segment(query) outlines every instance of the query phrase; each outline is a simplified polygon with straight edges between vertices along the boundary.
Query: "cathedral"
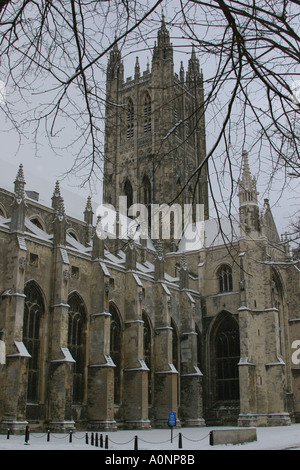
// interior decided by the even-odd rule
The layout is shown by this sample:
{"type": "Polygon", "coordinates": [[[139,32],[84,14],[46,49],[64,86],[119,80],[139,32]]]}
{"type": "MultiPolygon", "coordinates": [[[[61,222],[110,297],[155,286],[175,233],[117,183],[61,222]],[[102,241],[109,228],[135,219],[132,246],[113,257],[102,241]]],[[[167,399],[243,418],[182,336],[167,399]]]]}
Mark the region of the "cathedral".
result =
{"type": "MultiPolygon", "coordinates": [[[[115,218],[116,234],[114,238],[100,237],[97,228],[103,222],[93,211],[91,197],[87,200],[82,220],[69,216],[59,183],[53,184],[52,207],[41,204],[37,192],[26,190],[26,168],[20,165],[14,183],[14,191],[0,190],[0,432],[23,432],[26,425],[37,431],[144,429],[168,427],[168,412],[176,412],[176,425],[193,427],[209,425],[266,426],[288,425],[300,420],[300,367],[297,352],[300,342],[299,264],[294,259],[287,239],[279,237],[267,198],[259,202],[255,178],[251,174],[251,157],[244,151],[242,157],[243,165],[238,185],[239,213],[230,221],[209,218],[208,168],[206,162],[203,75],[193,48],[185,71],[182,64],[178,74],[174,72],[173,49],[164,19],[162,19],[150,66],[142,73],[137,58],[133,76],[125,79],[121,53],[116,45],[111,51],[107,66],[106,86],[105,158],[103,192],[103,202],[117,209],[120,197],[126,197],[127,210],[137,203],[149,208],[155,204],[186,204],[203,207],[204,238],[200,246],[188,247],[184,232],[178,240],[174,235],[174,222],[168,239],[154,240],[150,236],[124,239],[118,235],[118,211],[115,218]]],[[[152,215],[149,209],[149,227],[152,215]]]]}

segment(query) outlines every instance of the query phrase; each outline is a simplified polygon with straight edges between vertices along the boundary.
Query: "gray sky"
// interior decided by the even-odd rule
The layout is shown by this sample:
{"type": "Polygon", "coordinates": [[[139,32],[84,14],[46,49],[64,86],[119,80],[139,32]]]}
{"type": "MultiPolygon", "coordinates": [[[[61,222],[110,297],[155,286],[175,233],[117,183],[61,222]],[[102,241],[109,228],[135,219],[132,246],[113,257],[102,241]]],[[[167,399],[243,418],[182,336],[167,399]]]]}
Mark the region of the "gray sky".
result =
{"type": "MultiPolygon", "coordinates": [[[[23,162],[27,190],[37,190],[40,194],[40,202],[50,203],[56,179],[61,179],[62,194],[65,198],[65,204],[67,213],[78,216],[82,214],[87,196],[91,194],[91,188],[87,185],[82,189],[81,185],[83,181],[74,174],[62,179],[62,175],[66,173],[71,168],[73,163],[72,156],[67,149],[61,150],[59,155],[50,148],[47,140],[43,135],[42,128],[38,147],[36,147],[34,136],[30,133],[20,139],[17,131],[11,128],[11,124],[5,121],[5,116],[0,102],[0,136],[1,140],[0,161],[1,168],[0,179],[0,186],[12,190],[14,178],[19,165],[23,162]],[[82,199],[83,206],[81,211],[81,203],[77,202],[82,199]]],[[[267,180],[268,164],[266,158],[265,169],[258,165],[255,153],[249,152],[249,160],[253,173],[258,179],[258,186],[260,203],[263,204],[263,198],[269,198],[279,233],[284,232],[289,226],[291,217],[297,212],[299,204],[299,191],[297,181],[292,182],[282,193],[282,181],[280,177],[275,181],[271,190],[267,189],[267,180]]],[[[149,50],[139,52],[133,51],[131,56],[126,57],[124,61],[126,77],[134,74],[134,65],[136,56],[138,55],[142,73],[146,68],[147,60],[151,63],[151,55],[149,50]]],[[[174,46],[175,72],[179,72],[180,61],[183,60],[186,71],[190,48],[177,48],[178,41],[175,37],[172,41],[174,46]]],[[[92,195],[95,205],[101,202],[102,191],[100,179],[92,185],[93,193],[92,195]]],[[[211,116],[207,120],[207,149],[209,150],[214,135],[213,120],[211,116]]],[[[204,79],[212,73],[210,61],[199,66],[203,67],[204,79]]],[[[229,194],[229,190],[224,180],[224,194],[229,194]]],[[[26,107],[19,103],[21,113],[26,112],[26,107]]],[[[9,100],[11,91],[8,86],[5,91],[9,100]]],[[[170,12],[170,7],[165,9],[166,21],[170,12]]],[[[214,178],[214,167],[210,164],[210,173],[214,178]]],[[[0,101],[3,100],[3,93],[0,86],[0,101]]],[[[0,80],[5,80],[0,69],[0,80]]],[[[154,42],[155,34],[151,38],[149,42],[154,42]]],[[[239,202],[235,196],[234,203],[239,202]]],[[[39,98],[32,96],[33,101],[39,98]]],[[[238,167],[235,172],[238,176],[238,167]]]]}

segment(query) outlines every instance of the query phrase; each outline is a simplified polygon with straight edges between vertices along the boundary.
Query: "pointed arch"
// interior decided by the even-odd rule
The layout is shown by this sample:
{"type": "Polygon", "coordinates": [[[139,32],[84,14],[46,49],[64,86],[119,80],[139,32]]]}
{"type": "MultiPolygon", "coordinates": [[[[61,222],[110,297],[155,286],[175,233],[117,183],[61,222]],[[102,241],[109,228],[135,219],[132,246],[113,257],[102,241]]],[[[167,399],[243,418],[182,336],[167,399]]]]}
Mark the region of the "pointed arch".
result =
{"type": "Polygon", "coordinates": [[[133,102],[131,98],[128,98],[126,105],[126,122],[127,126],[126,135],[127,140],[132,139],[134,136],[134,107],[133,102]]]}
{"type": "Polygon", "coordinates": [[[37,227],[45,232],[46,232],[45,225],[44,221],[42,220],[40,216],[36,215],[34,215],[29,219],[31,223],[35,225],[37,227]]]}
{"type": "Polygon", "coordinates": [[[147,207],[151,204],[152,200],[151,182],[150,181],[149,177],[146,175],[144,175],[142,182],[142,187],[141,200],[142,204],[143,204],[147,207]]]}
{"type": "Polygon", "coordinates": [[[143,99],[143,110],[144,130],[144,134],[152,131],[152,105],[151,98],[149,92],[146,92],[143,99]]]}
{"type": "Polygon", "coordinates": [[[219,267],[217,271],[217,275],[219,286],[219,292],[231,292],[233,289],[233,281],[232,270],[231,266],[227,265],[228,264],[224,264],[219,267]]]}
{"type": "Polygon", "coordinates": [[[71,228],[67,230],[67,235],[68,235],[74,239],[75,241],[80,242],[79,236],[76,230],[72,228],[71,228]]]}
{"type": "Polygon", "coordinates": [[[226,402],[239,400],[239,376],[238,365],[240,358],[240,347],[239,328],[238,323],[230,312],[223,311],[218,316],[211,331],[211,350],[212,360],[211,365],[213,369],[210,376],[214,377],[213,392],[215,401],[220,402],[226,402]]]}
{"type": "Polygon", "coordinates": [[[73,370],[73,403],[82,403],[84,395],[84,381],[85,357],[86,356],[85,351],[86,340],[85,336],[87,315],[85,305],[81,296],[77,291],[74,291],[69,294],[68,299],[69,310],[68,313],[68,348],[75,362],[73,370]]]}
{"type": "Polygon", "coordinates": [[[23,342],[30,355],[28,370],[27,395],[27,401],[32,402],[38,402],[39,382],[39,377],[41,357],[41,342],[40,337],[41,323],[45,310],[44,296],[43,295],[40,286],[33,280],[26,282],[24,289],[25,300],[24,305],[23,328],[23,342]]]}
{"type": "Polygon", "coordinates": [[[121,318],[118,309],[114,303],[110,302],[109,307],[109,312],[111,315],[110,338],[110,356],[115,364],[114,375],[114,404],[120,404],[121,400],[121,370],[122,366],[121,361],[122,334],[121,318]]]}
{"type": "Polygon", "coordinates": [[[129,209],[133,204],[133,189],[131,184],[129,180],[130,179],[127,179],[124,184],[124,194],[127,198],[127,212],[129,209]]]}

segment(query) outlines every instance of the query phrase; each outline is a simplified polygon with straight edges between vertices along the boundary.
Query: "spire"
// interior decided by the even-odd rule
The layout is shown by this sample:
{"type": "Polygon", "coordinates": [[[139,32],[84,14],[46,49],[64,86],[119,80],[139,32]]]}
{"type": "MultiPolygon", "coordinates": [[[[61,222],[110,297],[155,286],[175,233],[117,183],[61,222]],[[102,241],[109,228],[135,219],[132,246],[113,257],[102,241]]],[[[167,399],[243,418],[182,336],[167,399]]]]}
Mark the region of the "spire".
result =
{"type": "Polygon", "coordinates": [[[12,204],[11,227],[11,232],[24,232],[25,220],[26,205],[25,200],[25,193],[24,188],[26,183],[25,182],[23,170],[23,166],[24,165],[20,164],[16,178],[14,182],[14,194],[15,192],[14,200],[12,204]]]}
{"type": "Polygon", "coordinates": [[[87,224],[91,226],[93,223],[93,213],[91,200],[91,196],[88,196],[86,206],[84,213],[84,220],[87,224]]]}
{"type": "Polygon", "coordinates": [[[256,178],[251,175],[248,157],[248,152],[244,150],[242,153],[242,175],[238,182],[238,187],[240,222],[241,227],[243,231],[247,234],[253,231],[260,232],[260,219],[258,203],[258,195],[256,182],[256,178]]]}
{"type": "Polygon", "coordinates": [[[107,78],[111,80],[112,80],[117,77],[119,73],[123,74],[123,67],[121,57],[121,53],[118,47],[116,34],[115,37],[114,41],[115,43],[113,47],[110,52],[107,68],[107,78]]]}
{"type": "Polygon", "coordinates": [[[139,61],[138,57],[136,57],[135,72],[135,80],[138,80],[140,77],[140,68],[139,61]]]}
{"type": "Polygon", "coordinates": [[[246,204],[250,202],[256,204],[258,203],[257,197],[259,193],[257,192],[256,179],[255,177],[252,177],[249,165],[248,153],[245,149],[242,153],[242,177],[238,180],[239,190],[240,206],[246,204]]]}
{"type": "Polygon", "coordinates": [[[63,220],[65,216],[65,212],[64,201],[62,197],[60,197],[60,199],[58,203],[57,214],[57,218],[61,221],[63,220]]]}
{"type": "Polygon", "coordinates": [[[188,62],[187,81],[189,83],[197,82],[200,78],[200,71],[199,60],[196,55],[194,46],[193,44],[192,49],[191,56],[188,62]]]}
{"type": "Polygon", "coordinates": [[[19,203],[25,198],[25,193],[24,188],[26,183],[25,182],[23,169],[23,165],[21,164],[20,164],[16,178],[14,182],[14,189],[16,201],[19,203]]]}
{"type": "Polygon", "coordinates": [[[155,42],[153,54],[153,61],[162,60],[171,60],[173,63],[173,50],[172,45],[170,41],[170,35],[165,22],[165,17],[162,13],[161,27],[158,31],[157,40],[157,46],[155,42]]]}
{"type": "Polygon", "coordinates": [[[55,189],[56,195],[53,195],[52,202],[55,197],[54,211],[55,210],[53,221],[53,241],[54,245],[65,245],[66,241],[66,231],[67,223],[64,204],[64,200],[60,194],[60,190],[56,192],[59,188],[57,181],[55,189]]]}
{"type": "Polygon", "coordinates": [[[183,63],[181,60],[180,71],[180,81],[183,82],[184,82],[184,70],[183,63]]]}
{"type": "Polygon", "coordinates": [[[57,210],[61,196],[59,182],[57,179],[55,186],[54,192],[52,198],[52,208],[55,210],[57,210]]]}
{"type": "Polygon", "coordinates": [[[243,162],[243,172],[242,179],[246,188],[250,188],[252,183],[252,181],[249,164],[248,156],[248,152],[244,150],[242,154],[243,162]]]}

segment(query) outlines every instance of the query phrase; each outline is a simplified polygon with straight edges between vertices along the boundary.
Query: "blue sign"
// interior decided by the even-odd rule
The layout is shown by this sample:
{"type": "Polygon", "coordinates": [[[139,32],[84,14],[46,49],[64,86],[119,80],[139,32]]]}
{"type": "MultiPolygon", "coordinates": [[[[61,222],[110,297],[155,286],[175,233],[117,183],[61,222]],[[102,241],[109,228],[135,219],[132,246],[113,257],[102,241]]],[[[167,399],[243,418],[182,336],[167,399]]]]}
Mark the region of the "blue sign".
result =
{"type": "Polygon", "coordinates": [[[176,412],[169,412],[168,415],[168,425],[171,426],[176,426],[176,412]]]}

